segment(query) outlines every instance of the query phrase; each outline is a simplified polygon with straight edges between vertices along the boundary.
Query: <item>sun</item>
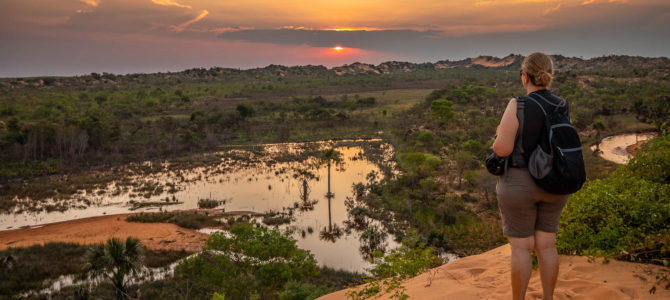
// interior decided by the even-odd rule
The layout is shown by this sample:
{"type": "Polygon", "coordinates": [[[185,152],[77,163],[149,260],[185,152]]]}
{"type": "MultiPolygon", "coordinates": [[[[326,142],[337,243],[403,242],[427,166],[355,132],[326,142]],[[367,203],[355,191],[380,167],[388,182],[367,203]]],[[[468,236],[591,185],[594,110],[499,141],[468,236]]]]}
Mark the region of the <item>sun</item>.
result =
{"type": "Polygon", "coordinates": [[[340,52],[340,51],[344,50],[344,48],[340,46],[335,46],[337,47],[333,47],[334,50],[338,52],[340,52]]]}

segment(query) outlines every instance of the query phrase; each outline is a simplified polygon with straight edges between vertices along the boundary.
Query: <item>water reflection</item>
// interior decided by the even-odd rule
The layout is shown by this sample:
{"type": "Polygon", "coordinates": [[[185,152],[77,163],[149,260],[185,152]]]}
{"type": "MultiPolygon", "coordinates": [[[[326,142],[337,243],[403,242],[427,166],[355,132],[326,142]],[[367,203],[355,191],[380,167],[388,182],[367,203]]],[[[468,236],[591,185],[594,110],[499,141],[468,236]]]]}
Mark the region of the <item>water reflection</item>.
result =
{"type": "Polygon", "coordinates": [[[301,187],[299,191],[300,202],[296,202],[297,205],[293,205],[301,211],[310,211],[314,209],[314,205],[318,203],[317,199],[310,200],[309,197],[311,190],[309,186],[309,181],[313,180],[317,177],[313,173],[306,169],[298,168],[292,178],[299,180],[301,187]]]}
{"type": "Polygon", "coordinates": [[[376,251],[380,251],[382,253],[386,252],[387,242],[386,242],[388,234],[379,226],[375,224],[370,226],[364,230],[359,239],[361,243],[359,249],[364,258],[368,260],[372,260],[374,255],[376,251]]]}
{"type": "MultiPolygon", "coordinates": [[[[22,212],[9,215],[0,215],[0,228],[15,228],[101,215],[133,212],[186,210],[197,209],[204,199],[221,204],[216,209],[227,213],[241,211],[260,213],[274,213],[254,217],[258,221],[293,231],[299,247],[310,250],[320,264],[353,271],[362,271],[369,266],[366,253],[383,247],[380,238],[386,239],[386,235],[367,233],[362,237],[370,222],[356,216],[350,217],[346,203],[349,198],[356,198],[357,191],[351,187],[376,182],[388,174],[392,164],[393,150],[390,145],[380,142],[350,144],[344,143],[275,144],[249,150],[233,149],[216,153],[212,163],[198,164],[194,167],[175,167],[176,163],[148,164],[143,167],[161,170],[153,173],[136,172],[99,190],[81,191],[69,200],[58,202],[68,208],[63,211],[22,212]],[[350,226],[351,219],[358,222],[357,226],[350,226]],[[320,200],[314,195],[325,195],[320,200]],[[325,185],[322,178],[327,178],[325,185]]],[[[393,248],[397,243],[388,240],[386,247],[393,248]]]]}

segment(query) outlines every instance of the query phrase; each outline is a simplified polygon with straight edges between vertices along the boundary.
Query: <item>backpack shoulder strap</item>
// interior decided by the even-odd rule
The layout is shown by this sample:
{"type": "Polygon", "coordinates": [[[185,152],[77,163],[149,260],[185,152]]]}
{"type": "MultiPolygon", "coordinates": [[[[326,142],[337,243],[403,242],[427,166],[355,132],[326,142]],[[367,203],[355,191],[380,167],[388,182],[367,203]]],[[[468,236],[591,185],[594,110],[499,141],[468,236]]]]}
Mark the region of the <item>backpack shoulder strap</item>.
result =
{"type": "MultiPolygon", "coordinates": [[[[565,99],[561,98],[559,98],[560,100],[558,104],[555,104],[539,94],[534,92],[528,95],[530,96],[532,94],[532,95],[536,95],[538,97],[546,103],[554,107],[554,111],[553,109],[552,114],[556,112],[561,108],[565,108],[567,104],[567,102],[565,99]]],[[[545,110],[543,109],[544,113],[545,111],[545,116],[547,115],[545,110]]]]}
{"type": "MultiPolygon", "coordinates": [[[[540,107],[545,117],[546,118],[548,114],[544,108],[537,100],[530,96],[525,97],[531,100],[540,107]]],[[[543,97],[542,99],[544,99],[543,97]]],[[[546,102],[546,99],[545,100],[546,102]]]]}
{"type": "Polygon", "coordinates": [[[515,150],[519,150],[521,154],[522,152],[523,154],[523,149],[522,145],[523,141],[523,132],[525,117],[524,118],[525,100],[521,97],[515,97],[517,104],[517,109],[516,114],[518,121],[519,124],[517,132],[517,138],[515,142],[515,150]]]}
{"type": "Polygon", "coordinates": [[[523,145],[523,141],[524,115],[524,111],[526,102],[524,97],[519,97],[515,97],[517,104],[517,109],[516,114],[519,124],[517,132],[513,151],[511,156],[512,158],[512,165],[519,167],[525,167],[526,164],[525,159],[522,154],[524,153],[523,145]]]}
{"type": "Polygon", "coordinates": [[[555,104],[538,94],[533,92],[528,95],[528,98],[537,104],[541,109],[544,114],[545,118],[545,125],[546,135],[548,140],[550,153],[553,154],[552,137],[553,134],[552,129],[552,125],[550,119],[550,117],[547,112],[544,108],[532,95],[538,96],[542,100],[546,103],[554,107],[553,111],[551,112],[552,116],[557,112],[558,112],[560,108],[567,108],[567,101],[561,98],[559,104],[555,104]]]}

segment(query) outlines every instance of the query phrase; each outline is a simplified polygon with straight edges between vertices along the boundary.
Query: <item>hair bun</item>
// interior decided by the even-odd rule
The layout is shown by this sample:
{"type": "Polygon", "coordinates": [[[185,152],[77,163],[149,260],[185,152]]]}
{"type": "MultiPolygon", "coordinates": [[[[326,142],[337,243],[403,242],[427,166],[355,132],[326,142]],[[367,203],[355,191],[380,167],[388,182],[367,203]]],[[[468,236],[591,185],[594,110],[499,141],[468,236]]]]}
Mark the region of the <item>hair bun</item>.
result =
{"type": "Polygon", "coordinates": [[[527,56],[522,63],[522,70],[530,75],[531,83],[537,86],[545,87],[549,87],[553,78],[553,62],[551,58],[547,55],[541,52],[534,52],[527,56]]]}
{"type": "Polygon", "coordinates": [[[542,70],[538,72],[535,77],[535,84],[539,86],[547,86],[551,83],[552,79],[553,76],[549,73],[543,70],[542,70]]]}

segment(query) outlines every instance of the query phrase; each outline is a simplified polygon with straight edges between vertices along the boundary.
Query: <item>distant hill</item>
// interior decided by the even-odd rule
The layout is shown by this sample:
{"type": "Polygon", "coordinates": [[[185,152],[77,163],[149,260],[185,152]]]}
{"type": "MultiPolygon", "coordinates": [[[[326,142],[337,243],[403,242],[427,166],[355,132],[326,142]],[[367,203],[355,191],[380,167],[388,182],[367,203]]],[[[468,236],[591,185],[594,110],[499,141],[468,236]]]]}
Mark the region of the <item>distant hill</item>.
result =
{"type": "MultiPolygon", "coordinates": [[[[234,79],[257,79],[270,77],[319,76],[327,77],[332,76],[372,75],[397,74],[415,72],[438,72],[445,69],[487,68],[498,69],[519,69],[524,56],[512,54],[502,58],[487,56],[481,56],[459,60],[443,60],[433,63],[418,63],[391,61],[375,65],[357,62],[331,68],[319,65],[294,66],[272,65],[262,68],[245,69],[213,67],[209,68],[194,68],[178,72],[140,73],[121,75],[107,73],[68,77],[48,77],[8,78],[0,79],[0,87],[18,87],[67,86],[76,86],[87,85],[92,86],[107,85],[112,86],[124,83],[136,82],[141,83],[159,79],[176,80],[220,81],[234,79]]],[[[636,69],[645,70],[649,69],[666,70],[666,75],[670,70],[670,59],[666,57],[651,58],[647,57],[614,55],[586,59],[553,55],[556,71],[589,70],[611,71],[636,69]]]]}

